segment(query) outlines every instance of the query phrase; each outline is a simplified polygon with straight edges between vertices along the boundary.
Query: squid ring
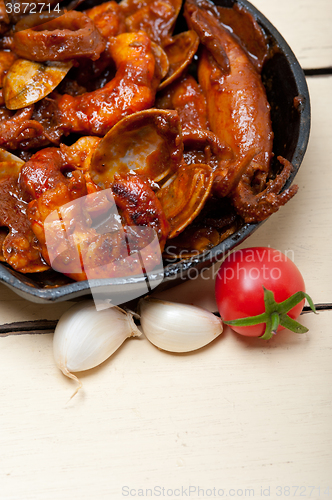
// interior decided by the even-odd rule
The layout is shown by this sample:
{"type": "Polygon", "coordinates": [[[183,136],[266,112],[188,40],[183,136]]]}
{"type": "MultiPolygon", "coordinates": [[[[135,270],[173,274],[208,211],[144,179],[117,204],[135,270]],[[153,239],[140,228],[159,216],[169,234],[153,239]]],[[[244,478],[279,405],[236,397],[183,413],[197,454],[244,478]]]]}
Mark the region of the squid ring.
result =
{"type": "Polygon", "coordinates": [[[17,32],[13,37],[13,49],[16,54],[21,57],[38,62],[49,61],[61,61],[79,57],[87,57],[95,60],[99,58],[100,53],[104,51],[106,46],[105,41],[93,22],[87,15],[81,12],[73,11],[69,11],[57,18],[37,26],[17,32]]]}
{"type": "Polygon", "coordinates": [[[13,150],[17,149],[25,141],[27,141],[43,134],[43,126],[38,121],[31,119],[34,109],[33,105],[17,111],[12,117],[5,120],[0,123],[0,147],[7,148],[13,150]]]}

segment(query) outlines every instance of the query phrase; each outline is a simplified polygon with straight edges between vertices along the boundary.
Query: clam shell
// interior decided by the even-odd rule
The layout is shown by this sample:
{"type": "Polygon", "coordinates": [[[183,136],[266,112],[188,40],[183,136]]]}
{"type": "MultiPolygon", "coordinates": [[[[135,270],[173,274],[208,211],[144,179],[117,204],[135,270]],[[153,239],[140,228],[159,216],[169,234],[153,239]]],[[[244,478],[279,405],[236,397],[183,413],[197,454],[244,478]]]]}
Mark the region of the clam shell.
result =
{"type": "Polygon", "coordinates": [[[10,176],[18,176],[22,167],[25,162],[23,160],[1,148],[0,149],[0,180],[1,180],[10,176]]]}
{"type": "Polygon", "coordinates": [[[3,90],[6,107],[11,110],[21,109],[40,100],[53,91],[66,75],[72,66],[73,62],[54,62],[40,63],[23,59],[17,59],[10,68],[5,78],[3,90]]]}
{"type": "Polygon", "coordinates": [[[93,181],[102,188],[110,187],[116,174],[126,174],[132,172],[146,176],[152,181],[158,182],[177,169],[181,162],[183,149],[182,132],[178,115],[175,111],[150,109],[129,115],[116,124],[105,136],[98,145],[91,160],[90,167],[90,174],[93,181]]]}
{"type": "Polygon", "coordinates": [[[172,42],[165,47],[164,50],[167,56],[169,63],[169,70],[164,80],[159,84],[158,90],[161,90],[178,78],[191,62],[199,46],[199,38],[195,31],[189,30],[190,31],[183,32],[173,37],[172,42]]]}
{"type": "Polygon", "coordinates": [[[202,209],[211,190],[213,179],[213,172],[212,168],[204,164],[198,164],[194,165],[184,165],[166,182],[158,192],[157,195],[162,205],[165,215],[171,226],[171,230],[168,238],[170,239],[175,237],[179,234],[195,219],[202,209]]]}

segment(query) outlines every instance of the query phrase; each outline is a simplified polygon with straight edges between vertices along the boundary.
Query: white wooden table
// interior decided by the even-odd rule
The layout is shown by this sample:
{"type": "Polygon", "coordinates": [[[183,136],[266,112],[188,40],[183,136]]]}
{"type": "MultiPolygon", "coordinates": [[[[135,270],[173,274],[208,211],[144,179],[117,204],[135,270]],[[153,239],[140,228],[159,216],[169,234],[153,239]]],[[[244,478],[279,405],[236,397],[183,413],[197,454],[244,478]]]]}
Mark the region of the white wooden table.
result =
{"type": "MultiPolygon", "coordinates": [[[[0,340],[0,500],[109,500],[142,496],[156,498],[248,497],[277,499],[289,497],[328,500],[332,498],[332,311],[327,308],[316,316],[310,313],[301,315],[301,321],[310,331],[300,337],[285,330],[268,342],[236,336],[227,327],[221,337],[208,347],[188,355],[172,355],[157,350],[143,338],[128,340],[108,362],[82,376],[83,389],[72,401],[73,383],[62,375],[54,365],[52,353],[52,334],[34,335],[8,335],[0,340]]],[[[332,75],[320,70],[332,67],[332,0],[253,0],[254,4],[264,13],[286,38],[304,68],[315,75],[307,76],[312,106],[312,129],[308,150],[296,180],[300,188],[295,198],[261,227],[243,246],[268,245],[283,251],[290,250],[305,279],[308,292],[316,303],[332,304],[331,225],[332,201],[331,184],[332,132],[332,75]]],[[[57,319],[71,304],[40,306],[21,299],[4,286],[0,286],[0,324],[37,319],[57,319]]],[[[209,280],[191,281],[164,294],[169,299],[199,304],[214,310],[212,268],[209,280]]]]}

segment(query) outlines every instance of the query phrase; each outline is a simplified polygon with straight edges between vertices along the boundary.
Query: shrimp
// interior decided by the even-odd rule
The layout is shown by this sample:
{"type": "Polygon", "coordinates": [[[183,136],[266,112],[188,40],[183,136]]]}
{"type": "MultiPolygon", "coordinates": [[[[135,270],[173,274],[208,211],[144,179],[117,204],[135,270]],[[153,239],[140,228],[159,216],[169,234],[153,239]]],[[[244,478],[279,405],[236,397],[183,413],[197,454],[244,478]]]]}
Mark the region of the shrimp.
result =
{"type": "Polygon", "coordinates": [[[93,22],[107,42],[109,38],[117,35],[126,31],[125,21],[125,17],[119,5],[114,1],[112,0],[107,2],[103,3],[85,11],[85,12],[93,22]]]}
{"type": "Polygon", "coordinates": [[[115,77],[102,88],[77,96],[64,95],[57,98],[61,119],[61,126],[66,133],[75,132],[102,136],[106,134],[110,128],[122,118],[132,113],[151,107],[154,101],[156,89],[159,82],[155,77],[155,61],[151,47],[151,41],[145,33],[124,33],[110,39],[108,50],[114,61],[117,69],[115,77]]]}

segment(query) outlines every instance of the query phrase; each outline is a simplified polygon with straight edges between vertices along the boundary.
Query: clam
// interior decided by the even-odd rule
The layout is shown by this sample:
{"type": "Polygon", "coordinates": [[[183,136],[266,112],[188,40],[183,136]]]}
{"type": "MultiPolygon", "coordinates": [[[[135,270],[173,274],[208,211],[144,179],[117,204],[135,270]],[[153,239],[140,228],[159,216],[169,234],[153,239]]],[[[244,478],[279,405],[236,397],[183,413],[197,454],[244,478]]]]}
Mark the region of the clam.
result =
{"type": "Polygon", "coordinates": [[[157,194],[167,219],[171,228],[168,238],[174,238],[179,234],[197,217],[204,205],[210,193],[213,181],[213,171],[210,166],[201,164],[195,165],[183,165],[178,170],[171,178],[167,180],[157,194]]]}
{"type": "Polygon", "coordinates": [[[73,62],[60,62],[54,61],[43,63],[36,62],[23,59],[17,59],[11,66],[5,78],[3,90],[6,107],[11,110],[14,110],[26,107],[40,100],[53,91],[66,75],[72,66],[73,62]]]}
{"type": "Polygon", "coordinates": [[[156,63],[156,71],[155,69],[156,77],[160,80],[162,80],[167,74],[169,70],[169,61],[166,53],[162,48],[162,47],[157,44],[153,42],[151,42],[151,46],[152,50],[156,63]]]}
{"type": "Polygon", "coordinates": [[[0,180],[12,176],[18,176],[20,172],[21,168],[25,162],[23,160],[1,148],[0,149],[0,180]]]}
{"type": "Polygon", "coordinates": [[[110,187],[114,180],[115,173],[123,175],[132,172],[144,175],[154,182],[158,182],[177,169],[181,162],[183,149],[182,134],[179,118],[177,112],[166,110],[151,109],[138,112],[122,119],[106,134],[97,147],[92,157],[90,165],[90,174],[93,181],[102,188],[110,187]]]}
{"type": "Polygon", "coordinates": [[[158,90],[161,90],[178,78],[191,62],[199,46],[199,38],[195,31],[191,30],[174,36],[172,40],[164,49],[169,62],[169,69],[164,80],[159,84],[158,90]]]}

